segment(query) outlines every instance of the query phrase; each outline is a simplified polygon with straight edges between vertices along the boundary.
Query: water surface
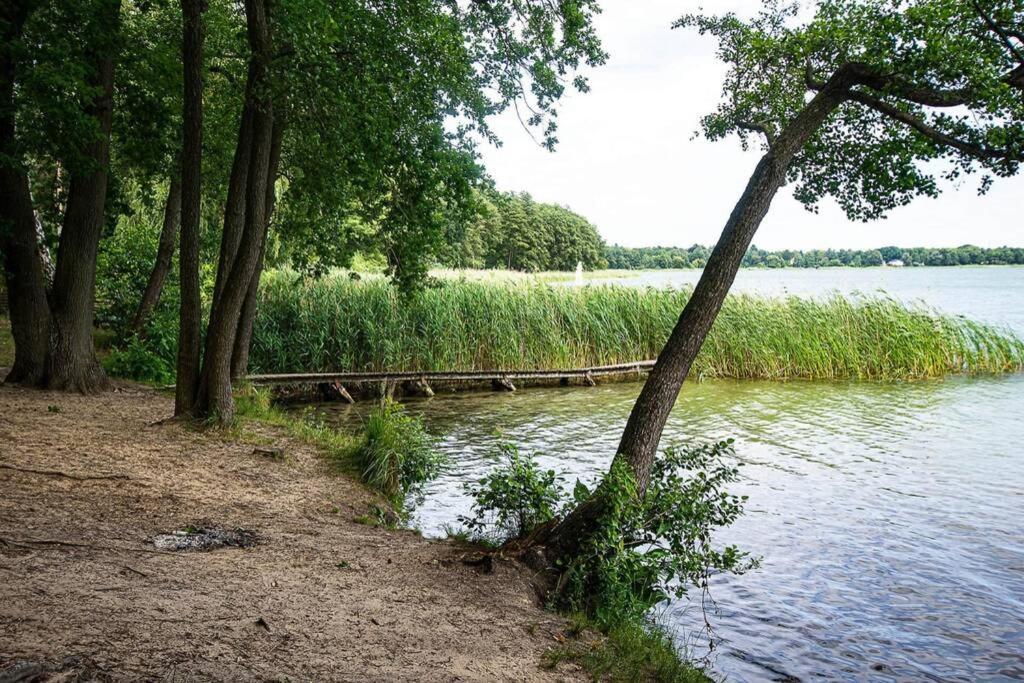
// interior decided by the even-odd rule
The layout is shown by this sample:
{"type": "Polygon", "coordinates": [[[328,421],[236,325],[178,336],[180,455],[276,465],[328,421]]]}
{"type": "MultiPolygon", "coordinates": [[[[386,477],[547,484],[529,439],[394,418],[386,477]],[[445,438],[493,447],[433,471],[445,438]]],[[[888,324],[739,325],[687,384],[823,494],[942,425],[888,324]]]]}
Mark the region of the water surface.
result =
{"type": "MultiPolygon", "coordinates": [[[[734,438],[745,481],[736,490],[750,496],[746,516],[719,536],[763,557],[763,567],[740,577],[720,577],[713,586],[717,647],[711,655],[715,672],[731,680],[1024,680],[1024,376],[997,378],[959,378],[904,383],[716,381],[686,384],[667,426],[664,442],[734,438]]],[[[429,428],[445,435],[442,444],[455,466],[430,486],[414,520],[427,535],[438,535],[471,505],[462,485],[494,467],[496,434],[538,454],[543,464],[560,472],[569,487],[578,478],[589,484],[605,472],[640,385],[616,384],[587,388],[529,389],[514,393],[472,393],[409,401],[409,408],[424,415],[429,428]]],[[[870,292],[880,287],[898,298],[923,301],[953,313],[963,313],[1024,332],[1024,267],[741,271],[737,289],[819,295],[830,289],[870,292]]],[[[676,630],[678,641],[695,655],[707,655],[699,604],[682,599],[664,606],[658,617],[676,630]]],[[[320,406],[338,424],[359,424],[368,406],[320,406]]],[[[693,270],[642,274],[634,284],[677,284],[693,270]]]]}

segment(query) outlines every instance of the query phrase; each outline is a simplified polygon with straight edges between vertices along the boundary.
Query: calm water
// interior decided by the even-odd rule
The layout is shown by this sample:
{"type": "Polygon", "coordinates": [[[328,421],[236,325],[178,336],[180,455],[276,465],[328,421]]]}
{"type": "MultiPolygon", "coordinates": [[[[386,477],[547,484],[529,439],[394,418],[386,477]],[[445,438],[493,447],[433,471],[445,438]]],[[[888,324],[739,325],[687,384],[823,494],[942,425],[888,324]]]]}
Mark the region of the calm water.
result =
{"type": "MultiPolygon", "coordinates": [[[[1024,668],[1024,376],[903,383],[747,382],[687,383],[666,428],[666,441],[735,437],[745,479],[739,489],[750,496],[747,515],[720,537],[763,557],[763,567],[740,577],[721,577],[711,589],[718,606],[713,669],[729,680],[1023,680],[1024,668]]],[[[493,468],[496,430],[563,474],[569,486],[578,478],[590,484],[606,470],[639,385],[617,384],[589,388],[528,389],[513,394],[477,393],[410,401],[410,408],[424,415],[430,428],[445,435],[443,444],[456,466],[430,486],[415,519],[426,534],[437,535],[470,505],[461,485],[493,468]]],[[[1024,268],[993,268],[742,271],[736,288],[771,293],[820,294],[830,289],[870,292],[880,288],[899,298],[923,301],[953,313],[965,313],[1024,332],[1024,268]]],[[[699,607],[684,600],[668,604],[658,616],[696,656],[707,654],[699,607]]],[[[692,281],[695,272],[644,273],[627,284],[664,285],[692,281]]],[[[358,423],[366,404],[350,408],[332,405],[319,408],[340,423],[358,423]]]]}

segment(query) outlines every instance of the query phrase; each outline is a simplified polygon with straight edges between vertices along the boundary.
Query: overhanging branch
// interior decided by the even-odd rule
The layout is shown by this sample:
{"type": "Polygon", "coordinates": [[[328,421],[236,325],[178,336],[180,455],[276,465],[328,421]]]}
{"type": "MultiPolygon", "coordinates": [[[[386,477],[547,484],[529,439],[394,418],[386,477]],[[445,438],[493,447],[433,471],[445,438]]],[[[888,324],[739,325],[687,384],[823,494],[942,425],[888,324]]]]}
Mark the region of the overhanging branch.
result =
{"type": "Polygon", "coordinates": [[[887,117],[907,125],[934,142],[943,146],[950,147],[977,159],[993,161],[1020,162],[1024,161],[1024,154],[1015,154],[1008,150],[991,148],[954,137],[939,130],[920,119],[888,103],[871,96],[861,91],[851,90],[849,94],[849,99],[863,104],[887,117]]]}

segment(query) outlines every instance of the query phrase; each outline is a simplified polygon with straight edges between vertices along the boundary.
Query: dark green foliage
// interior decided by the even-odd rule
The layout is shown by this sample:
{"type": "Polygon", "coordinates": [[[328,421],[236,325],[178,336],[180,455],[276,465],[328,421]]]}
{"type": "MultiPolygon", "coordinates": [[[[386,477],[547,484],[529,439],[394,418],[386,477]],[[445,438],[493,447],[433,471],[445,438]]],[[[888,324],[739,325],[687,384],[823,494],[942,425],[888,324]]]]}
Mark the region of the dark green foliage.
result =
{"type": "Polygon", "coordinates": [[[460,516],[460,520],[472,534],[489,542],[499,543],[524,537],[537,525],[553,519],[558,509],[561,495],[558,485],[558,477],[554,470],[540,470],[532,454],[523,454],[511,443],[499,443],[498,450],[502,464],[477,482],[466,486],[467,491],[475,499],[472,518],[460,516]]]}
{"type": "Polygon", "coordinates": [[[600,517],[577,555],[566,563],[555,600],[562,609],[588,614],[606,628],[622,620],[642,619],[653,606],[672,596],[682,597],[693,587],[704,591],[713,572],[742,573],[758,564],[734,546],[716,547],[711,534],[731,524],[741,515],[746,497],[730,494],[725,488],[740,477],[731,441],[670,448],[656,458],[647,491],[641,498],[628,464],[619,457],[594,492],[578,481],[570,499],[561,504],[555,471],[540,471],[531,456],[520,454],[512,445],[501,446],[504,464],[468,488],[475,500],[473,518],[460,518],[472,531],[492,541],[505,541],[524,537],[537,525],[553,519],[561,506],[563,514],[592,497],[600,502],[600,517]]]}
{"type": "MultiPolygon", "coordinates": [[[[97,325],[113,331],[119,339],[126,335],[151,271],[156,257],[161,221],[160,209],[154,206],[147,206],[141,201],[132,201],[130,209],[131,213],[120,218],[109,236],[101,241],[97,262],[96,310],[95,320],[97,325]]],[[[177,267],[171,266],[154,318],[165,312],[172,318],[177,314],[178,296],[177,267]]],[[[174,325],[174,336],[176,336],[177,321],[167,320],[174,325]]]]}
{"type": "Polygon", "coordinates": [[[471,215],[461,220],[451,222],[447,229],[447,243],[438,255],[441,265],[454,268],[498,268],[533,272],[542,271],[574,270],[579,262],[588,270],[605,268],[604,244],[596,228],[583,217],[562,206],[534,202],[528,194],[488,192],[478,194],[471,215]]]}
{"type": "MultiPolygon", "coordinates": [[[[802,251],[798,250],[765,251],[753,245],[743,259],[743,267],[778,268],[782,267],[811,268],[840,266],[859,267],[879,266],[894,260],[902,261],[905,266],[1006,265],[1024,265],[1024,248],[1001,247],[995,248],[983,248],[970,245],[950,248],[910,248],[886,247],[870,250],[835,249],[802,251]]],[[[703,268],[710,250],[697,244],[689,248],[673,247],[645,247],[633,248],[615,245],[604,248],[609,269],[666,269],[703,268]]]]}
{"type": "MultiPolygon", "coordinates": [[[[575,615],[577,637],[546,654],[545,665],[553,667],[563,660],[576,661],[598,680],[632,681],[655,680],[678,681],[705,681],[703,673],[683,662],[667,633],[648,619],[651,608],[670,597],[683,597],[691,589],[706,591],[713,573],[743,573],[759,564],[734,546],[719,547],[712,538],[715,532],[732,524],[742,514],[745,497],[731,494],[725,488],[739,478],[731,440],[725,442],[670,448],[656,458],[647,492],[640,497],[628,463],[616,457],[608,474],[593,493],[579,481],[560,514],[572,514],[572,506],[599,500],[599,517],[577,552],[560,567],[561,576],[551,597],[553,606],[575,615]],[[587,639],[582,631],[591,626],[605,635],[587,639]]],[[[540,472],[530,456],[522,456],[511,446],[501,448],[507,462],[469,489],[475,499],[473,519],[460,519],[474,532],[489,542],[522,538],[536,525],[552,519],[560,504],[555,472],[540,472]]]]}
{"type": "Polygon", "coordinates": [[[147,320],[140,339],[129,328],[155,259],[160,227],[159,210],[135,200],[131,204],[132,214],[121,217],[110,236],[101,241],[97,262],[96,325],[111,334],[113,349],[102,364],[110,374],[123,378],[163,384],[175,383],[174,369],[177,352],[178,308],[179,290],[175,267],[168,273],[160,300],[147,320]]]}
{"type": "MultiPolygon", "coordinates": [[[[628,463],[618,458],[594,494],[601,502],[601,517],[596,530],[585,542],[579,553],[564,568],[563,587],[555,600],[565,608],[590,614],[600,623],[611,625],[627,614],[639,619],[655,605],[671,596],[682,597],[692,588],[706,590],[712,573],[742,573],[758,564],[734,546],[716,547],[711,534],[731,524],[742,514],[745,498],[727,493],[725,486],[738,480],[739,469],[725,460],[734,456],[731,441],[670,448],[656,458],[646,494],[639,496],[628,463]]],[[[583,502],[592,494],[581,486],[575,493],[576,502],[583,502]]]]}
{"type": "Polygon", "coordinates": [[[972,174],[980,174],[979,192],[985,193],[995,178],[1015,175],[1024,156],[1024,61],[1020,36],[1024,35],[1024,5],[1018,0],[967,2],[963,0],[819,0],[805,23],[796,3],[771,0],[749,21],[730,13],[685,15],[674,26],[693,28],[718,40],[718,57],[728,66],[718,110],[702,119],[703,134],[712,141],[736,133],[746,147],[754,139],[768,149],[826,82],[838,74],[844,84],[841,104],[813,133],[787,168],[788,181],[795,183],[794,196],[813,212],[824,197],[832,197],[852,220],[876,219],[920,196],[935,196],[942,190],[941,180],[957,182],[972,174]]]}
{"type": "Polygon", "coordinates": [[[132,337],[124,343],[115,346],[103,361],[104,368],[110,375],[127,379],[160,384],[173,384],[175,380],[175,369],[173,363],[167,359],[175,355],[174,347],[167,348],[167,339],[156,339],[152,337],[142,340],[137,337],[132,337]],[[159,346],[156,342],[163,342],[159,346]]]}
{"type": "Polygon", "coordinates": [[[363,481],[386,496],[396,510],[403,510],[406,498],[419,494],[423,485],[436,477],[446,463],[446,457],[437,450],[436,439],[427,432],[421,418],[407,414],[400,404],[386,399],[369,417],[363,438],[352,454],[353,462],[360,474],[363,481]]]}

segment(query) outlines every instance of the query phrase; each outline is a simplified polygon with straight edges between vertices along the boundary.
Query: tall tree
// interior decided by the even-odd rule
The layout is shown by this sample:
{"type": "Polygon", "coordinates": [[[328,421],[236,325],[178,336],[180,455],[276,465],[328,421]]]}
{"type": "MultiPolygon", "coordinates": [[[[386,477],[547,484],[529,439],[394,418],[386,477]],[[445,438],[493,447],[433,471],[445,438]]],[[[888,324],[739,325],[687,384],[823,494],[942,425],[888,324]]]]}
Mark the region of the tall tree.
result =
{"type": "Polygon", "coordinates": [[[71,175],[51,296],[51,344],[46,363],[44,384],[50,389],[71,389],[87,393],[108,388],[108,381],[96,357],[93,344],[93,325],[96,259],[101,231],[104,224],[107,193],[111,127],[113,114],[114,70],[119,43],[118,36],[121,0],[97,0],[91,13],[90,40],[87,50],[87,63],[92,71],[87,83],[95,94],[85,108],[85,116],[95,123],[94,139],[85,147],[85,157],[71,175]]]}
{"type": "MultiPolygon", "coordinates": [[[[554,4],[529,0],[511,0],[455,6],[450,3],[396,0],[368,5],[337,0],[249,0],[245,5],[250,58],[246,93],[226,202],[218,270],[193,415],[228,421],[232,418],[231,378],[244,372],[270,216],[274,209],[277,158],[287,160],[280,226],[291,244],[310,244],[297,250],[322,257],[334,252],[353,212],[362,213],[388,257],[394,278],[407,289],[417,286],[440,245],[446,218],[467,203],[481,171],[475,161],[475,140],[495,139],[486,122],[490,116],[518,102],[534,111],[526,125],[541,129],[546,144],[555,144],[554,105],[565,91],[567,77],[583,63],[599,64],[604,58],[591,25],[595,2],[587,0],[554,4]]],[[[577,76],[571,86],[585,91],[587,81],[577,76]]]]}
{"type": "Polygon", "coordinates": [[[17,145],[16,124],[15,83],[18,67],[19,49],[25,24],[32,9],[30,0],[13,1],[0,4],[0,27],[3,42],[0,46],[0,196],[0,252],[2,252],[15,351],[14,364],[4,381],[32,384],[42,383],[49,344],[50,314],[47,302],[47,280],[41,259],[28,176],[17,145]]]}
{"type": "Polygon", "coordinates": [[[200,225],[203,118],[203,31],[202,16],[204,0],[181,0],[183,23],[182,57],[183,67],[183,99],[180,210],[181,219],[179,264],[180,298],[177,375],[175,395],[175,415],[187,414],[193,409],[200,367],[200,344],[201,306],[199,276],[199,229],[200,225]]]}
{"type": "MultiPolygon", "coordinates": [[[[695,288],[630,414],[615,457],[628,462],[641,496],[646,489],[663,428],[691,366],[720,309],[749,245],[779,188],[788,180],[796,182],[795,197],[813,209],[826,194],[835,198],[851,218],[874,219],[920,195],[936,195],[941,188],[933,174],[941,167],[949,180],[980,170],[983,193],[995,177],[1015,175],[1024,159],[1024,4],[1018,0],[961,1],[957,0],[821,0],[811,22],[795,26],[796,8],[773,2],[751,22],[733,16],[684,16],[675,26],[694,27],[719,39],[719,57],[729,64],[720,110],[703,120],[704,134],[715,140],[734,132],[747,144],[751,133],[760,136],[764,153],[733,210],[695,288]]],[[[601,508],[599,499],[579,507],[540,540],[549,546],[549,557],[572,552],[601,508]]]]}

